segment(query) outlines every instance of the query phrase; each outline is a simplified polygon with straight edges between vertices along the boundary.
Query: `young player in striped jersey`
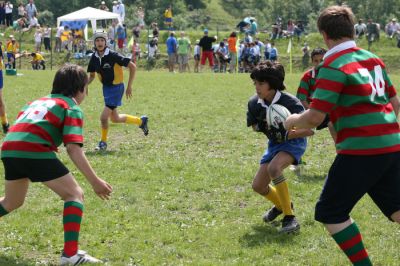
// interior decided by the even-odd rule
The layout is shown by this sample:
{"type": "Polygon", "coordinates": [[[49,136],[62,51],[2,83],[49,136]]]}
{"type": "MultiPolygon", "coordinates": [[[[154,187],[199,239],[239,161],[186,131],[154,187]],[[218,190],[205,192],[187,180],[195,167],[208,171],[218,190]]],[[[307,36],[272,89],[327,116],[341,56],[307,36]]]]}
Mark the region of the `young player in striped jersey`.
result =
{"type": "Polygon", "coordinates": [[[126,90],[126,97],[128,98],[132,97],[132,84],[135,77],[136,66],[130,59],[119,54],[111,50],[107,47],[107,33],[100,31],[95,33],[93,38],[95,47],[95,52],[92,56],[88,65],[87,71],[90,75],[89,80],[89,85],[95,78],[95,74],[96,72],[103,86],[103,93],[105,106],[100,117],[101,125],[101,140],[95,150],[106,150],[109,124],[109,119],[114,123],[124,123],[137,125],[142,129],[145,136],[147,136],[149,132],[147,124],[149,120],[147,116],[138,117],[130,115],[118,113],[117,108],[122,105],[122,98],[125,90],[123,78],[123,66],[129,68],[129,75],[128,84],[126,90]]]}
{"type": "Polygon", "coordinates": [[[313,130],[297,130],[285,131],[282,123],[279,130],[266,124],[266,116],[267,110],[271,104],[278,104],[284,106],[292,113],[299,113],[304,111],[304,108],[297,98],[289,94],[282,92],[285,88],[283,81],[285,74],[283,66],[277,62],[267,61],[258,65],[252,70],[251,77],[254,82],[257,95],[253,96],[248,103],[247,122],[247,126],[252,126],[253,130],[264,133],[269,138],[268,147],[260,162],[259,168],[254,178],[252,186],[254,191],[273,203],[275,205],[263,216],[264,222],[273,222],[280,214],[284,215],[280,232],[285,233],[289,233],[299,230],[300,226],[294,215],[287,183],[283,175],[283,170],[292,164],[298,164],[298,163],[306,148],[307,143],[305,137],[313,134],[313,130]],[[272,180],[273,186],[270,184],[272,180]]]}
{"type": "Polygon", "coordinates": [[[326,52],[326,50],[322,48],[315,48],[311,53],[311,59],[313,67],[305,72],[301,80],[298,88],[296,97],[298,98],[306,109],[309,109],[309,105],[311,101],[312,95],[315,89],[315,81],[317,73],[316,68],[322,61],[323,57],[326,52]]]}
{"type": "Polygon", "coordinates": [[[337,134],[336,145],[337,155],[329,171],[327,179],[316,207],[315,216],[316,220],[322,222],[343,251],[354,265],[372,265],[367,252],[364,247],[360,232],[356,224],[350,217],[350,212],[359,200],[368,193],[384,215],[393,221],[400,223],[400,130],[397,118],[399,110],[399,101],[394,88],[386,72],[384,63],[376,55],[357,47],[354,41],[354,16],[350,8],[343,6],[331,6],[322,11],[318,19],[318,27],[329,49],[325,56],[317,76],[316,87],[310,107],[306,112],[289,116],[285,123],[285,128],[311,128],[321,123],[328,112],[337,134]]]}
{"type": "MultiPolygon", "coordinates": [[[[316,77],[318,73],[317,67],[321,63],[326,52],[325,48],[314,48],[311,54],[311,58],[313,66],[311,69],[304,73],[299,85],[296,97],[299,98],[305,109],[309,109],[309,106],[312,100],[312,96],[315,90],[316,77]]],[[[329,115],[327,115],[323,122],[315,128],[318,130],[328,127],[330,133],[334,141],[336,138],[336,133],[333,128],[332,123],[330,123],[329,115]]]]}
{"type": "Polygon", "coordinates": [[[56,156],[57,147],[63,143],[66,147],[69,157],[91,185],[95,193],[102,199],[109,199],[113,188],[106,182],[97,176],[87,159],[81,147],[83,143],[82,129],[83,121],[83,114],[78,105],[84,100],[87,92],[88,76],[80,66],[74,65],[64,65],[56,74],[53,83],[53,88],[50,95],[41,98],[25,106],[19,114],[15,123],[10,129],[4,140],[1,149],[1,158],[3,162],[5,171],[5,196],[0,199],[0,218],[23,205],[30,182],[41,182],[60,196],[64,203],[63,219],[64,229],[64,247],[61,259],[61,265],[76,265],[84,263],[96,263],[101,261],[90,256],[83,251],[78,250],[78,241],[83,210],[83,192],[73,176],[60,160],[56,156]]]}

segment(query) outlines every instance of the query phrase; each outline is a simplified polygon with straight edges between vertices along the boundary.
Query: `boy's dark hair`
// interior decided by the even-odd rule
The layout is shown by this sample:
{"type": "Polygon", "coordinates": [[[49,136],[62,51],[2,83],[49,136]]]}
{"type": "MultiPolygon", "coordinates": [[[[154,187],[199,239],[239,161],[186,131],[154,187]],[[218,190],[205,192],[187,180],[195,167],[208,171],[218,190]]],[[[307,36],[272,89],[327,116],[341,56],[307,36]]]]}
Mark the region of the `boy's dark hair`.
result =
{"type": "Polygon", "coordinates": [[[311,53],[311,58],[312,60],[314,56],[319,55],[325,55],[326,51],[327,53],[326,49],[318,47],[318,48],[313,49],[311,53]]]}
{"type": "Polygon", "coordinates": [[[262,82],[267,82],[272,89],[282,91],[286,89],[284,83],[285,71],[283,65],[278,62],[272,62],[268,60],[267,61],[260,63],[256,66],[254,68],[251,73],[250,78],[257,81],[262,82]]]}
{"type": "Polygon", "coordinates": [[[30,54],[32,57],[36,55],[37,54],[33,52],[30,54]]]}
{"type": "Polygon", "coordinates": [[[88,77],[84,69],[78,65],[72,64],[65,64],[57,71],[55,77],[53,81],[53,87],[51,93],[54,94],[61,94],[67,97],[72,97],[76,96],[78,92],[84,92],[85,87],[88,82],[88,77]]]}
{"type": "Polygon", "coordinates": [[[349,7],[345,6],[332,6],[323,10],[318,18],[317,25],[320,32],[325,32],[330,39],[334,40],[338,40],[343,38],[347,38],[354,39],[354,29],[355,19],[354,15],[352,11],[349,7]]]}

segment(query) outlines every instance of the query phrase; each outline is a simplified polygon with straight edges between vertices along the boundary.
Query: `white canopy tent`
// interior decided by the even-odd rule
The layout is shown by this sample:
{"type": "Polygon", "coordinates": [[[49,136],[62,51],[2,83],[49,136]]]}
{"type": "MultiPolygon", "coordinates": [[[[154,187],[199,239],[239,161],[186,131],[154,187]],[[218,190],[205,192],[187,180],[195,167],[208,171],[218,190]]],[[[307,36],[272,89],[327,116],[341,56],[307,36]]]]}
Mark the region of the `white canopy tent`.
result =
{"type": "MultiPolygon", "coordinates": [[[[118,19],[119,15],[114,13],[90,7],[87,7],[82,9],[65,15],[57,18],[57,27],[59,27],[62,21],[90,21],[92,26],[93,32],[95,32],[97,28],[96,21],[98,20],[113,19],[118,19]]],[[[85,38],[88,39],[87,24],[84,30],[85,38]]]]}

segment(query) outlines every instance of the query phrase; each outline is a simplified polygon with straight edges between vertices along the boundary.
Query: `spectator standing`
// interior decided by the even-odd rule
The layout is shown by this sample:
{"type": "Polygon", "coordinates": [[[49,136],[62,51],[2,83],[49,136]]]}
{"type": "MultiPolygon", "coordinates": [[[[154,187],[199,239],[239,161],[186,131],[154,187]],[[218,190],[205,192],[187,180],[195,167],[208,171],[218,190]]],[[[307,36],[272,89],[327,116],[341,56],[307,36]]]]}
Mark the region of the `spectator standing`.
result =
{"type": "Polygon", "coordinates": [[[357,24],[354,25],[355,35],[356,38],[360,38],[361,37],[366,33],[367,29],[367,27],[365,23],[364,24],[362,19],[359,19],[357,24]]]}
{"type": "Polygon", "coordinates": [[[265,60],[269,60],[269,58],[271,50],[271,44],[269,40],[270,39],[266,39],[265,41],[264,48],[264,58],[265,60]]]}
{"type": "Polygon", "coordinates": [[[276,47],[275,48],[275,44],[273,41],[271,44],[271,48],[269,56],[269,61],[270,59],[273,63],[274,62],[278,60],[278,51],[276,47]]]}
{"type": "Polygon", "coordinates": [[[400,24],[398,23],[396,18],[393,18],[385,27],[385,31],[387,35],[389,38],[393,38],[395,35],[399,34],[400,28],[400,24]]]}
{"type": "Polygon", "coordinates": [[[117,27],[117,34],[118,44],[118,48],[121,53],[123,52],[124,45],[126,37],[126,32],[123,24],[119,23],[117,27]]]}
{"type": "Polygon", "coordinates": [[[48,25],[44,25],[43,30],[43,41],[45,49],[46,52],[50,52],[51,50],[51,43],[50,41],[51,29],[48,25]]]}
{"type": "Polygon", "coordinates": [[[175,33],[173,32],[174,31],[170,32],[170,35],[166,42],[168,57],[168,62],[169,72],[174,72],[174,67],[176,62],[177,42],[176,38],[174,37],[175,33]]]}
{"type": "Polygon", "coordinates": [[[368,45],[368,50],[370,50],[373,41],[374,42],[375,40],[379,40],[379,28],[378,24],[373,22],[372,19],[368,19],[366,37],[367,35],[368,45]]]}
{"type": "Polygon", "coordinates": [[[37,24],[35,33],[34,35],[35,49],[37,53],[40,52],[41,52],[42,38],[42,32],[39,25],[38,26],[37,24]]]}
{"type": "Polygon", "coordinates": [[[125,7],[121,0],[118,0],[117,5],[117,13],[119,16],[119,21],[120,23],[124,23],[125,15],[125,7]]]}
{"type": "Polygon", "coordinates": [[[158,24],[155,22],[154,21],[151,25],[152,29],[153,37],[158,38],[159,36],[159,31],[158,24]]]}
{"type": "Polygon", "coordinates": [[[5,4],[4,2],[0,2],[0,28],[3,28],[6,23],[6,17],[5,8],[5,4]]]}
{"type": "MultiPolygon", "coordinates": [[[[98,9],[105,11],[107,11],[108,13],[109,9],[105,3],[105,1],[102,1],[101,4],[98,9]]],[[[105,29],[107,27],[106,22],[106,20],[101,20],[101,24],[103,29],[105,29]]]]}
{"type": "Polygon", "coordinates": [[[164,22],[167,27],[171,30],[173,26],[173,20],[172,7],[171,5],[165,10],[164,14],[165,22],[164,22]]]}
{"type": "Polygon", "coordinates": [[[191,43],[189,39],[185,36],[185,32],[183,30],[180,34],[180,38],[178,38],[177,43],[178,43],[178,47],[177,52],[178,50],[178,56],[179,72],[185,72],[187,67],[188,72],[189,70],[190,72],[188,61],[189,63],[189,52],[191,47],[191,43]]]}
{"type": "Polygon", "coordinates": [[[61,46],[62,44],[61,37],[63,34],[65,27],[63,26],[59,26],[61,27],[58,27],[56,32],[55,39],[55,43],[54,52],[58,52],[57,53],[61,52],[61,46]]]}
{"type": "MultiPolygon", "coordinates": [[[[137,17],[139,22],[139,26],[142,28],[140,29],[144,29],[145,25],[144,19],[145,13],[142,7],[138,7],[137,13],[137,17]]],[[[153,35],[154,37],[154,34],[153,35]]]]}
{"type": "Polygon", "coordinates": [[[256,20],[255,18],[251,18],[250,21],[250,27],[248,31],[247,31],[251,36],[255,36],[257,34],[257,30],[258,26],[257,25],[256,20]]]}
{"type": "Polygon", "coordinates": [[[196,40],[196,43],[194,49],[194,72],[197,73],[199,72],[199,64],[200,60],[201,48],[199,45],[200,40],[196,40]]]}
{"type": "Polygon", "coordinates": [[[217,37],[209,37],[208,34],[208,29],[204,29],[204,35],[200,40],[199,45],[202,49],[201,60],[201,66],[202,68],[205,64],[207,58],[208,60],[209,64],[211,71],[214,65],[212,43],[216,41],[217,39],[217,37]]]}
{"type": "Polygon", "coordinates": [[[11,68],[11,65],[14,70],[16,67],[16,62],[15,64],[16,55],[19,49],[19,45],[16,41],[15,37],[12,35],[10,35],[9,38],[10,38],[6,45],[6,49],[8,62],[7,61],[8,67],[9,68],[11,68]]]}
{"type": "Polygon", "coordinates": [[[22,2],[21,2],[18,7],[18,18],[20,18],[25,17],[27,13],[26,12],[25,7],[22,2]]]}
{"type": "Polygon", "coordinates": [[[13,20],[12,14],[13,10],[13,6],[10,1],[7,1],[5,5],[5,12],[6,26],[8,27],[12,26],[13,20]]]}
{"type": "Polygon", "coordinates": [[[116,26],[118,22],[117,20],[113,20],[112,23],[107,32],[108,41],[107,45],[108,45],[115,48],[115,40],[116,30],[116,26]]]}
{"type": "Polygon", "coordinates": [[[303,55],[302,58],[302,62],[303,70],[307,68],[308,68],[310,59],[310,48],[307,43],[306,41],[304,44],[304,45],[301,50],[302,50],[303,55]]]}
{"type": "Polygon", "coordinates": [[[35,5],[33,0],[29,0],[29,3],[25,6],[27,7],[25,7],[28,18],[29,23],[33,17],[37,17],[38,13],[35,5]]]}
{"type": "Polygon", "coordinates": [[[230,35],[230,37],[228,39],[228,46],[230,62],[229,67],[229,72],[232,73],[236,72],[237,60],[237,37],[236,32],[232,32],[230,35]]]}
{"type": "Polygon", "coordinates": [[[219,72],[221,73],[225,73],[226,71],[226,66],[229,59],[229,55],[228,57],[229,52],[224,42],[220,42],[219,46],[216,53],[218,59],[219,65],[219,72]]]}

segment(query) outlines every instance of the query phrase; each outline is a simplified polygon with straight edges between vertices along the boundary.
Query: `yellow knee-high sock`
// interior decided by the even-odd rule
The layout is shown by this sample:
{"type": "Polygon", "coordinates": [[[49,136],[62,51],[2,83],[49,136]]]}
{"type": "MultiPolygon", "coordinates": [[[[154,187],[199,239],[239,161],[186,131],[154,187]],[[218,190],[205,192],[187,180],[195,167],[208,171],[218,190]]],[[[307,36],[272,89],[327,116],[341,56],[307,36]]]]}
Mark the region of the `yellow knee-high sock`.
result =
{"type": "Polygon", "coordinates": [[[134,116],[130,115],[126,115],[125,113],[126,118],[126,122],[124,123],[130,124],[134,124],[139,126],[143,123],[142,122],[141,118],[134,116]]]}
{"type": "Polygon", "coordinates": [[[101,130],[101,141],[106,142],[107,142],[108,131],[108,127],[107,129],[103,128],[101,130]]]}
{"type": "Polygon", "coordinates": [[[5,113],[4,115],[0,117],[0,118],[2,125],[4,125],[8,124],[8,121],[7,116],[5,113]]]}
{"type": "Polygon", "coordinates": [[[288,185],[285,178],[282,176],[277,177],[279,178],[273,179],[273,183],[276,189],[278,198],[280,203],[281,203],[282,210],[285,216],[288,215],[293,215],[293,211],[291,207],[291,201],[288,188],[288,185]]]}
{"type": "Polygon", "coordinates": [[[279,200],[277,191],[276,190],[273,186],[269,185],[269,190],[267,194],[263,196],[265,197],[265,198],[273,203],[278,210],[282,210],[281,204],[279,200]]]}

